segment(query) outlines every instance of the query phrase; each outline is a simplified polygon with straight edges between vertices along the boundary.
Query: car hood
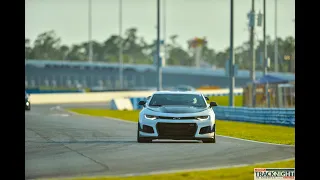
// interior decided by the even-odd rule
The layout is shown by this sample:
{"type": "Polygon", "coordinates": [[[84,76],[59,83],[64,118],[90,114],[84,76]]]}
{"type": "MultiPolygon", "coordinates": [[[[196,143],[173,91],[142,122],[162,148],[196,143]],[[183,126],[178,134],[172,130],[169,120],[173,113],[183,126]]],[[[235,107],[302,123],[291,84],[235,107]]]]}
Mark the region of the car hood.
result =
{"type": "Polygon", "coordinates": [[[186,106],[166,106],[156,107],[152,107],[148,106],[147,109],[151,111],[165,113],[195,113],[204,111],[208,109],[207,107],[203,108],[204,107],[198,108],[200,107],[186,106]]]}

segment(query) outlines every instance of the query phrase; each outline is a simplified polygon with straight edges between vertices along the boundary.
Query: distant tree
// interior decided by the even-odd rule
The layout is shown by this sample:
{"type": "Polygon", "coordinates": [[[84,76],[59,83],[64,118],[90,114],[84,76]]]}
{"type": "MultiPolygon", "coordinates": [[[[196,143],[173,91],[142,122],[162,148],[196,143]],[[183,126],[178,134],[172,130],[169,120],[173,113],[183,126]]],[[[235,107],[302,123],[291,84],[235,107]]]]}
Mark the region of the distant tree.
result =
{"type": "MultiPolygon", "coordinates": [[[[117,35],[112,35],[102,42],[92,41],[93,53],[93,60],[111,63],[115,63],[119,62],[119,52],[120,42],[123,41],[123,57],[124,63],[147,64],[152,64],[154,56],[156,53],[156,45],[157,41],[153,40],[151,43],[147,43],[144,38],[137,35],[138,29],[133,27],[126,30],[122,39],[117,35]]],[[[43,33],[39,34],[32,44],[29,38],[25,38],[25,58],[28,59],[78,61],[88,61],[89,47],[88,42],[83,42],[69,46],[65,45],[61,45],[61,40],[52,29],[43,33]]],[[[169,36],[169,40],[166,44],[167,55],[166,64],[169,65],[173,65],[194,66],[194,59],[192,55],[191,49],[183,49],[181,45],[177,43],[178,35],[174,34],[169,36]]],[[[278,51],[279,67],[282,72],[292,71],[292,60],[286,61],[284,60],[284,56],[288,56],[293,57],[295,46],[295,39],[290,36],[284,39],[278,38],[278,51]]],[[[226,60],[229,60],[229,48],[218,52],[208,46],[209,42],[202,48],[202,60],[211,65],[215,65],[219,68],[224,68],[226,60]]],[[[236,63],[240,69],[250,69],[251,65],[250,50],[250,46],[248,40],[234,50],[236,63]]],[[[271,66],[268,70],[274,70],[274,47],[275,41],[271,40],[270,36],[266,36],[267,55],[271,60],[271,66]]],[[[255,53],[256,63],[256,69],[261,71],[262,67],[261,59],[262,57],[260,52],[263,52],[263,43],[261,40],[256,43],[255,53]]]]}
{"type": "Polygon", "coordinates": [[[59,48],[61,40],[58,38],[53,30],[39,34],[34,43],[34,46],[30,54],[30,58],[35,59],[44,59],[55,60],[59,59],[59,48]]]}
{"type": "Polygon", "coordinates": [[[61,58],[60,59],[64,60],[68,60],[65,58],[67,58],[70,50],[68,46],[64,45],[59,48],[61,58]]]}
{"type": "Polygon", "coordinates": [[[30,58],[30,54],[32,51],[31,45],[30,44],[30,40],[29,39],[25,39],[25,56],[26,60],[28,58],[30,58]]]}
{"type": "Polygon", "coordinates": [[[167,61],[167,64],[170,65],[178,65],[191,66],[193,61],[188,52],[183,49],[182,49],[181,45],[176,42],[178,35],[172,35],[170,36],[171,44],[168,44],[168,51],[169,57],[167,61]]]}

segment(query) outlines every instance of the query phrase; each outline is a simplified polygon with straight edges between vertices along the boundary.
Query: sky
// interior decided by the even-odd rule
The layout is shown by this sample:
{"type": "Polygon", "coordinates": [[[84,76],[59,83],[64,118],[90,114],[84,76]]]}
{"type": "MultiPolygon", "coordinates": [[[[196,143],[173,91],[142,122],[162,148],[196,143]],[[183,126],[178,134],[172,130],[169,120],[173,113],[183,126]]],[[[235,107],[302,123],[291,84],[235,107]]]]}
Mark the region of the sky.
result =
{"type": "MultiPolygon", "coordinates": [[[[230,44],[230,0],[161,0],[161,39],[169,40],[170,35],[178,34],[177,42],[186,49],[188,40],[195,37],[206,37],[209,47],[219,51],[228,48],[230,44]]],[[[40,33],[51,30],[55,30],[56,34],[62,39],[62,44],[70,45],[88,41],[88,8],[89,0],[25,0],[25,37],[34,40],[40,33]]],[[[138,30],[138,36],[142,36],[148,42],[152,42],[156,37],[157,33],[156,28],[157,20],[157,16],[156,0],[122,0],[122,34],[127,28],[136,27],[138,30]]],[[[119,35],[119,0],[92,0],[92,39],[101,42],[105,41],[111,35],[119,35]]],[[[277,1],[278,9],[277,22],[277,36],[283,38],[290,36],[295,37],[295,25],[293,21],[295,17],[295,1],[293,0],[266,0],[266,34],[270,35],[273,40],[275,36],[275,1],[277,1]]],[[[249,35],[247,14],[251,8],[251,0],[234,0],[234,43],[235,47],[240,45],[249,39],[249,35]]],[[[263,13],[263,0],[255,0],[255,11],[263,13]]],[[[262,27],[256,27],[256,38],[262,40],[262,27]]]]}

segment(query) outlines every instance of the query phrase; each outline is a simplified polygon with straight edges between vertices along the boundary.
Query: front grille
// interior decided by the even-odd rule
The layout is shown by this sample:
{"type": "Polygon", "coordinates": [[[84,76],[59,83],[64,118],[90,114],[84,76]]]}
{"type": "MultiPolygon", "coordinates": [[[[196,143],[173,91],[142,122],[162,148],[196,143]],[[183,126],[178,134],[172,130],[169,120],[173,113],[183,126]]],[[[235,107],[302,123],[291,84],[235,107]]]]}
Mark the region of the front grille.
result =
{"type": "Polygon", "coordinates": [[[159,136],[168,137],[166,136],[187,137],[193,137],[195,134],[197,130],[197,124],[195,123],[157,123],[157,125],[156,125],[159,136]]]}
{"type": "Polygon", "coordinates": [[[173,120],[194,120],[197,118],[195,117],[172,117],[162,116],[157,117],[160,119],[173,120]]]}

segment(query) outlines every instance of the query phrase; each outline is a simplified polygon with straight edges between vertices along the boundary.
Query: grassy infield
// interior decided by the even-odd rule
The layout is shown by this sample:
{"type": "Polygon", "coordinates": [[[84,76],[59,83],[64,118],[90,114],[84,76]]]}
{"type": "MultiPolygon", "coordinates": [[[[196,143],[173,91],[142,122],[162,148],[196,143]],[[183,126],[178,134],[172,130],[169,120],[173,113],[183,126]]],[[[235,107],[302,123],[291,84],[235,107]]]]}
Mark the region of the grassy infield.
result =
{"type": "MultiPolygon", "coordinates": [[[[235,137],[266,142],[284,144],[294,145],[295,128],[267,125],[238,122],[234,122],[217,120],[218,134],[222,135],[235,137]]],[[[231,180],[238,179],[242,180],[247,179],[253,179],[253,168],[257,166],[256,164],[251,166],[230,168],[197,172],[189,172],[155,175],[142,176],[128,177],[104,177],[82,178],[74,178],[77,180],[99,180],[97,179],[116,180],[122,179],[131,180],[147,180],[145,179],[160,180],[174,179],[177,180],[187,179],[204,180],[231,180]]],[[[69,109],[72,111],[82,114],[87,114],[95,116],[112,117],[130,121],[137,121],[139,111],[127,111],[124,113],[119,111],[100,109],[69,109]]],[[[291,160],[273,163],[257,165],[260,167],[272,167],[274,168],[279,167],[286,168],[295,167],[295,160],[291,160]]],[[[224,106],[228,105],[228,97],[214,97],[209,99],[216,101],[219,105],[224,106]]],[[[235,96],[235,106],[242,106],[242,96],[235,96]]]]}

